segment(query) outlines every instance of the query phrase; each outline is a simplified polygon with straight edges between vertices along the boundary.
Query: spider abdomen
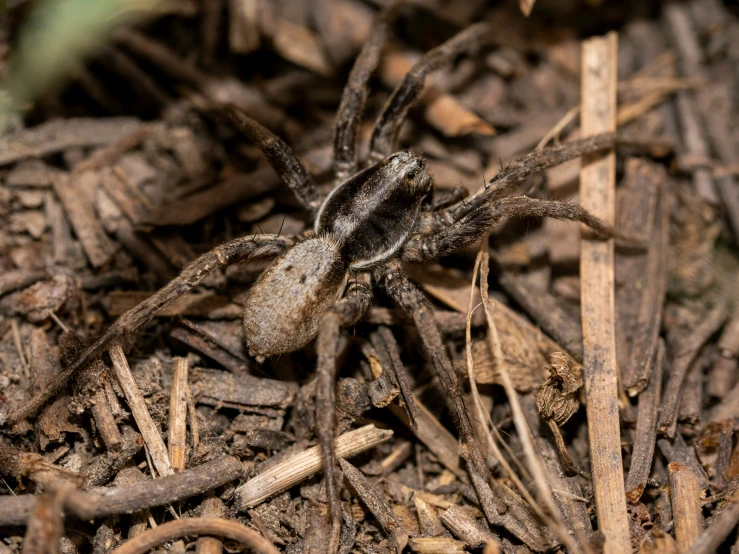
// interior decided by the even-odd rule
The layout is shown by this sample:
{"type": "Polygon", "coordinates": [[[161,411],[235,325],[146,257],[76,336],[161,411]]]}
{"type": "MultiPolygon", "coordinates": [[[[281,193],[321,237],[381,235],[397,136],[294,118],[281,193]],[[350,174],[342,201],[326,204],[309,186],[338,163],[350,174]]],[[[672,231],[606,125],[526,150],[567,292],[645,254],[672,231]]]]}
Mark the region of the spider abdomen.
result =
{"type": "Polygon", "coordinates": [[[347,281],[348,266],[342,258],[338,244],[328,238],[316,238],[300,243],[275,260],[260,276],[250,290],[244,307],[243,328],[247,345],[251,354],[261,361],[266,357],[294,351],[301,348],[316,336],[322,315],[341,297],[347,281]]]}

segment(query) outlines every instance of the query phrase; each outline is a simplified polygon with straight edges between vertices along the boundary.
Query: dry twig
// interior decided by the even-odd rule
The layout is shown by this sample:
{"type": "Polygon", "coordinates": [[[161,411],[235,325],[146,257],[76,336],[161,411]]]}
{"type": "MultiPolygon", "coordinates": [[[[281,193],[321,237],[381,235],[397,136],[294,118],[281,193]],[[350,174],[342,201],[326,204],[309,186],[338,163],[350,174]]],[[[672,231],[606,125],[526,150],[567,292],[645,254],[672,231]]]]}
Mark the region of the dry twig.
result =
{"type": "MultiPolygon", "coordinates": [[[[143,481],[132,485],[70,492],[65,499],[65,506],[69,513],[83,520],[87,520],[134,512],[157,506],[169,504],[199,495],[237,479],[243,472],[242,464],[235,458],[224,456],[206,464],[158,479],[143,481]]],[[[24,525],[31,511],[35,497],[30,495],[0,497],[0,526],[24,525]]]]}
{"type": "MultiPolygon", "coordinates": [[[[584,237],[581,246],[581,294],[584,353],[584,372],[587,402],[588,429],[595,499],[599,528],[606,537],[605,551],[609,554],[630,554],[631,546],[624,488],[618,405],[615,336],[614,275],[614,241],[597,241],[584,237]]],[[[582,44],[582,130],[584,136],[615,130],[616,100],[617,34],[611,33],[605,37],[590,39],[582,44]]],[[[612,224],[615,220],[615,154],[611,152],[583,157],[580,189],[582,206],[607,223],[612,224]]]]}

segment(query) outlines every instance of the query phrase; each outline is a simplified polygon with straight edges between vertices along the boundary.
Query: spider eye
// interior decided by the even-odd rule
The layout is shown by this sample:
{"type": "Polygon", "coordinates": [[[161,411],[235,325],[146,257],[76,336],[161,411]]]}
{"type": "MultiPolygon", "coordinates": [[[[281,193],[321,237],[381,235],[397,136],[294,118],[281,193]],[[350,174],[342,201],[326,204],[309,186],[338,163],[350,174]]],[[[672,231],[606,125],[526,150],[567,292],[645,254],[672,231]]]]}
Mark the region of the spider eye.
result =
{"type": "Polygon", "coordinates": [[[415,172],[411,170],[406,174],[406,178],[410,180],[411,180],[415,178],[415,172]]]}

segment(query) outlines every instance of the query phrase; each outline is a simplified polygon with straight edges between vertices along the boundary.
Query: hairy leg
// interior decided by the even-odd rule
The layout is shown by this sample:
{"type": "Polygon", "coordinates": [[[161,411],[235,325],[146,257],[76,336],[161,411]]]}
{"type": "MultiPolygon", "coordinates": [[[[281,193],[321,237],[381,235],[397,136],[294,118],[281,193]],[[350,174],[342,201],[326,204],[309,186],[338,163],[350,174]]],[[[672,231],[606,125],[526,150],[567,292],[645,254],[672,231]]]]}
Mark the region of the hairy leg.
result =
{"type": "Polygon", "coordinates": [[[375,279],[383,286],[394,301],[412,318],[427,352],[433,364],[440,383],[445,394],[446,400],[458,430],[462,444],[462,455],[477,475],[488,476],[489,472],[475,441],[471,424],[463,399],[459,379],[444,345],[436,321],[429,305],[421,290],[409,280],[402,270],[399,262],[394,260],[375,270],[375,279]]]}
{"type": "Polygon", "coordinates": [[[590,227],[596,234],[606,238],[615,238],[620,245],[635,248],[641,248],[645,246],[642,238],[623,235],[616,229],[594,216],[577,204],[536,199],[523,196],[500,199],[491,205],[484,205],[448,226],[437,232],[415,234],[404,246],[402,253],[403,260],[420,262],[447,256],[460,249],[478,242],[502,217],[548,217],[553,219],[578,221],[590,227]]]}
{"type": "Polygon", "coordinates": [[[152,319],[161,308],[199,284],[208,275],[217,269],[252,259],[272,257],[284,251],[296,242],[295,237],[279,236],[269,234],[242,237],[223,244],[202,255],[186,266],[179,275],[152,296],[119,317],[107,331],[92,345],[83,352],[74,362],[61,372],[39,393],[9,415],[5,422],[0,423],[10,426],[35,413],[39,408],[60,391],[74,374],[98,356],[119,337],[135,332],[152,319]]]}
{"type": "Polygon", "coordinates": [[[423,294],[402,272],[399,261],[395,260],[376,270],[375,277],[384,287],[396,303],[413,319],[424,346],[434,366],[460,437],[461,445],[460,454],[465,460],[470,477],[481,507],[488,521],[493,525],[502,526],[537,551],[550,551],[556,544],[548,530],[537,524],[532,527],[531,522],[536,517],[533,512],[520,504],[520,498],[499,482],[493,480],[475,440],[469,416],[462,397],[459,379],[444,345],[434,316],[423,294]]]}
{"type": "Polygon", "coordinates": [[[460,54],[471,51],[486,43],[495,35],[493,30],[487,23],[479,23],[469,27],[439,46],[429,51],[413,67],[393,92],[384,107],[375,124],[370,145],[370,161],[374,163],[383,159],[392,153],[398,132],[410,108],[418,97],[423,88],[426,75],[431,72],[442,67],[460,54]]]}
{"type": "MultiPolygon", "coordinates": [[[[318,364],[317,368],[316,411],[316,427],[323,455],[332,526],[332,541],[338,539],[338,533],[341,520],[341,509],[339,497],[339,484],[337,480],[337,464],[334,447],[335,410],[336,353],[340,328],[355,324],[369,308],[372,296],[370,273],[359,273],[350,280],[345,296],[324,315],[319,328],[317,343],[318,364]]],[[[335,552],[329,548],[328,552],[335,552]]]]}
{"type": "Polygon", "coordinates": [[[320,204],[320,199],[314,181],[297,157],[286,143],[266,128],[248,116],[236,106],[231,105],[224,108],[225,112],[236,126],[251,140],[257,144],[279,176],[290,188],[304,207],[313,212],[317,210],[320,204]]]}
{"type": "Polygon", "coordinates": [[[434,213],[424,214],[421,223],[425,226],[439,230],[461,219],[484,205],[489,204],[509,195],[532,174],[561,164],[574,158],[607,150],[618,145],[630,147],[640,151],[651,152],[659,145],[663,150],[656,149],[661,155],[668,146],[655,139],[649,140],[642,140],[616,133],[608,132],[573,141],[554,147],[532,152],[508,164],[482,188],[470,197],[446,209],[434,213]]]}
{"type": "Polygon", "coordinates": [[[347,83],[343,91],[340,105],[337,112],[334,130],[334,173],[337,184],[342,182],[354,174],[357,169],[356,151],[357,129],[363,113],[368,91],[368,81],[377,66],[392,23],[402,2],[394,2],[379,15],[367,40],[364,44],[360,53],[356,59],[347,83]]]}

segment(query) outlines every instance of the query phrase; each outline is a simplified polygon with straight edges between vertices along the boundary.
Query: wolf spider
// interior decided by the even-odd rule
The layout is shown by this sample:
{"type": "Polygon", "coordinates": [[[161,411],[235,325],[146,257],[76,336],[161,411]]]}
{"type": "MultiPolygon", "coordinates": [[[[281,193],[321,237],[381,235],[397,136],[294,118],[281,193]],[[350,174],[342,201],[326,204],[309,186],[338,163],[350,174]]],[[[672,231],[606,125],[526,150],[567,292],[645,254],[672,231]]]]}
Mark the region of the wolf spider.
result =
{"type": "MultiPolygon", "coordinates": [[[[424,293],[403,273],[402,262],[424,262],[446,256],[480,240],[504,216],[543,217],[580,221],[602,236],[615,237],[619,233],[577,205],[518,196],[506,197],[532,173],[588,153],[611,149],[618,140],[616,134],[603,134],[530,154],[508,165],[475,194],[458,202],[427,209],[426,201],[433,184],[422,158],[407,151],[393,153],[398,132],[410,108],[421,92],[426,75],[462,54],[480,48],[494,33],[487,24],[475,24],[426,54],[405,77],[387,101],[374,126],[369,151],[370,165],[361,169],[355,150],[357,130],[368,91],[368,80],[378,64],[394,13],[392,7],[378,18],[353,67],[337,113],[334,136],[334,163],[335,187],[325,198],[320,195],[311,176],[284,142],[234,107],[224,108],[234,123],[257,145],[306,210],[315,216],[315,230],[298,237],[263,234],[237,238],[214,248],[187,265],[179,275],[151,297],[124,314],[45,389],[9,416],[5,424],[11,425],[30,415],[61,389],[73,374],[91,362],[115,341],[142,328],[164,306],[197,285],[212,271],[250,260],[276,258],[254,283],[244,307],[243,328],[249,350],[258,360],[299,349],[317,336],[317,406],[333,406],[337,343],[340,328],[356,324],[371,304],[373,284],[381,287],[413,319],[444,391],[462,441],[461,453],[467,461],[476,488],[486,481],[487,469],[473,439],[469,417],[461,397],[459,381],[424,293]]],[[[316,413],[317,428],[325,463],[334,541],[341,518],[333,438],[334,413],[320,408],[316,413]]]]}

